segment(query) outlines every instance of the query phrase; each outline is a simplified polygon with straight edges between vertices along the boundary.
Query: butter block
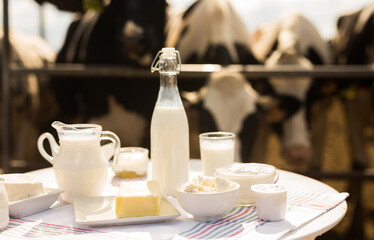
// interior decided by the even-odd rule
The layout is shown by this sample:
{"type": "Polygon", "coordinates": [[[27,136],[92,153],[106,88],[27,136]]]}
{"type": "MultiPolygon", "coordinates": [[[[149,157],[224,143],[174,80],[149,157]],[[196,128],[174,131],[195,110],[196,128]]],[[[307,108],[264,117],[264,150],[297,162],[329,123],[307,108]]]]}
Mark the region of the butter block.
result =
{"type": "Polygon", "coordinates": [[[160,214],[160,185],[158,181],[133,181],[129,182],[122,182],[118,193],[116,197],[116,201],[115,205],[116,215],[118,218],[129,217],[133,217],[154,216],[160,214]]]}
{"type": "Polygon", "coordinates": [[[30,174],[2,174],[0,177],[4,179],[4,185],[8,196],[9,202],[25,199],[34,196],[39,195],[44,193],[43,183],[36,177],[30,174]]]}

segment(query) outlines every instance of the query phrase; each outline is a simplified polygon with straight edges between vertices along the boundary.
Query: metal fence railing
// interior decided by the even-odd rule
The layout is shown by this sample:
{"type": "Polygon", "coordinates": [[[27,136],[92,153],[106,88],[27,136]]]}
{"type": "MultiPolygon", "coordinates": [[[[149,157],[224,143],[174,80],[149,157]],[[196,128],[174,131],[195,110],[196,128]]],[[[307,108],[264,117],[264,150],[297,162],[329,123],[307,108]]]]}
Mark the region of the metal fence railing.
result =
{"type": "MultiPolygon", "coordinates": [[[[259,78],[273,76],[286,76],[290,77],[307,76],[321,78],[351,78],[374,79],[374,65],[319,65],[308,69],[293,65],[286,65],[270,67],[263,65],[232,65],[224,66],[216,64],[182,64],[181,77],[191,79],[197,79],[207,77],[210,73],[219,71],[222,69],[226,69],[230,71],[240,72],[247,77],[252,78],[259,78]]],[[[74,76],[97,77],[129,77],[152,78],[157,75],[152,74],[148,68],[139,68],[127,66],[99,65],[69,64],[48,64],[43,68],[31,69],[25,68],[16,64],[10,64],[8,70],[10,74],[31,74],[61,76],[74,76]]]]}

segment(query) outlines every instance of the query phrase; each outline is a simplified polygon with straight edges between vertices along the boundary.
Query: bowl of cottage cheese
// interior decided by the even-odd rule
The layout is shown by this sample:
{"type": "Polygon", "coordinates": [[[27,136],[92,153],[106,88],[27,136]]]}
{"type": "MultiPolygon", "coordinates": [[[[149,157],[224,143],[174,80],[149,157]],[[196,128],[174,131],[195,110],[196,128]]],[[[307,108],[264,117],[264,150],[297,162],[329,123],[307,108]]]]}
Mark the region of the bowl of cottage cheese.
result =
{"type": "Polygon", "coordinates": [[[188,182],[182,184],[177,187],[177,198],[180,205],[187,213],[191,214],[196,221],[215,221],[223,218],[224,214],[229,211],[234,207],[237,200],[240,187],[238,183],[219,177],[196,176],[197,177],[188,182]]]}

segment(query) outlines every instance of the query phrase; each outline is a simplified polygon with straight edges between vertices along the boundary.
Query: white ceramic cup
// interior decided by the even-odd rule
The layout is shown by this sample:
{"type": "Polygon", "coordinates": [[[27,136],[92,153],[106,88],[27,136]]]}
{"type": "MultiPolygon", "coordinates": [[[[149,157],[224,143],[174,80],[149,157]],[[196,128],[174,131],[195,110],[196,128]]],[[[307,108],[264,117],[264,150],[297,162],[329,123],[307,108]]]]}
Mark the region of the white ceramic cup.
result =
{"type": "Polygon", "coordinates": [[[203,133],[199,135],[200,147],[201,158],[202,162],[203,174],[206,176],[215,176],[215,172],[217,168],[234,162],[235,142],[235,134],[227,132],[206,132],[208,133],[203,133]]]}
{"type": "Polygon", "coordinates": [[[0,230],[3,230],[8,226],[9,222],[9,206],[7,193],[4,184],[4,179],[0,178],[0,230]]]}
{"type": "Polygon", "coordinates": [[[149,156],[149,150],[145,148],[139,147],[124,147],[120,149],[120,153],[117,159],[113,165],[113,170],[118,177],[129,178],[143,177],[147,175],[148,170],[149,156]]]}
{"type": "Polygon", "coordinates": [[[284,219],[286,211],[287,197],[287,190],[284,186],[273,184],[258,184],[252,186],[251,189],[255,194],[256,211],[259,218],[265,221],[279,221],[284,219]]]}

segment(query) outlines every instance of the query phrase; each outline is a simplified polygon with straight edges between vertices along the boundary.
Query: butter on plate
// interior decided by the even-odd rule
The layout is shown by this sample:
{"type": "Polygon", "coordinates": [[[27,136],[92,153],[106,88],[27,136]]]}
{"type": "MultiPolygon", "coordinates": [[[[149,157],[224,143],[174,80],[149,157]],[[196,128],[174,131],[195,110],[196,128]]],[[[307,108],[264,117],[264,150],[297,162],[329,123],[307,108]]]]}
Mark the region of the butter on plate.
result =
{"type": "Polygon", "coordinates": [[[152,181],[140,181],[122,182],[118,193],[116,197],[115,208],[116,216],[119,218],[129,217],[133,217],[154,216],[160,214],[160,201],[161,197],[160,192],[160,185],[158,181],[152,181]]]}

